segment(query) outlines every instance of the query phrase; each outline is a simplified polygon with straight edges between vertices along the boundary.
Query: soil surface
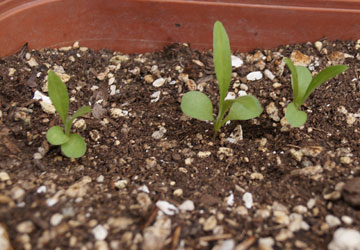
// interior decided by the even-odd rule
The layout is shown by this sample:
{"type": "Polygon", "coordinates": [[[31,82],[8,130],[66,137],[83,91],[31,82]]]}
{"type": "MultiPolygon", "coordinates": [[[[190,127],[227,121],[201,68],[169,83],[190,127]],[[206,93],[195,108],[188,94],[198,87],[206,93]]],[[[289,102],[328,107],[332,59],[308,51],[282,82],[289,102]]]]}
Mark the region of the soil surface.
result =
{"type": "Polygon", "coordinates": [[[213,124],[185,117],[180,108],[181,96],[189,90],[198,89],[210,96],[217,112],[218,89],[215,76],[211,51],[196,51],[186,44],[174,44],[154,53],[130,55],[105,50],[97,51],[77,46],[50,50],[30,51],[26,46],[16,54],[0,60],[0,239],[11,244],[14,249],[220,249],[328,249],[344,249],[346,242],[337,242],[333,235],[336,230],[352,229],[355,234],[360,231],[360,135],[359,131],[360,103],[360,44],[355,41],[331,41],[323,40],[314,44],[287,45],[273,50],[257,50],[250,53],[233,53],[243,65],[234,67],[230,91],[235,95],[247,93],[257,97],[265,110],[260,117],[247,121],[233,121],[223,127],[218,137],[213,139],[213,124]],[[60,120],[46,101],[33,99],[36,90],[47,95],[47,71],[53,69],[66,83],[71,101],[70,106],[71,113],[83,105],[91,105],[93,112],[79,119],[73,124],[73,131],[82,134],[87,144],[87,153],[80,159],[69,159],[62,155],[59,147],[48,145],[45,135],[49,127],[60,124],[60,120]],[[283,57],[291,57],[295,63],[305,65],[315,74],[329,65],[344,64],[349,66],[349,70],[317,88],[301,108],[308,113],[308,120],[302,128],[291,128],[284,119],[284,109],[292,100],[290,72],[283,62],[283,57]],[[255,74],[259,76],[254,80],[250,77],[255,74]]]}

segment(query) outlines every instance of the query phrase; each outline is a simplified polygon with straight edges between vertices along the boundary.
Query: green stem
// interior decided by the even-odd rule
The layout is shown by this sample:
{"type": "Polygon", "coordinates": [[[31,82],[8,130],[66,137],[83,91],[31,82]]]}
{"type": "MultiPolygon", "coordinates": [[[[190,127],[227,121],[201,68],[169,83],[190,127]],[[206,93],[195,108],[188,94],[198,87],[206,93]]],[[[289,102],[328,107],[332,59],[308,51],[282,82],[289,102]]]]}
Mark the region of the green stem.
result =
{"type": "Polygon", "coordinates": [[[65,125],[65,134],[68,136],[70,136],[70,129],[72,124],[71,123],[68,119],[67,119],[64,125],[65,125]]]}
{"type": "Polygon", "coordinates": [[[219,130],[223,124],[222,123],[223,118],[226,112],[226,110],[225,105],[221,105],[221,107],[219,104],[220,108],[219,106],[219,111],[216,121],[214,125],[214,138],[216,137],[219,130]]]}

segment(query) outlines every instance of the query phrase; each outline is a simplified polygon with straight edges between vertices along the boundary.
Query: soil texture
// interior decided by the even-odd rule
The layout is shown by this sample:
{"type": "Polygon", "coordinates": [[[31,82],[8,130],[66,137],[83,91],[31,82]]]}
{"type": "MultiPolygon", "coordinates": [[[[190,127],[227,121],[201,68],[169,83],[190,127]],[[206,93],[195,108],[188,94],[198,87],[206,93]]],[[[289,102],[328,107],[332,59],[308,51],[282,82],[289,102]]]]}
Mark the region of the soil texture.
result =
{"type": "Polygon", "coordinates": [[[360,135],[359,131],[360,103],[360,44],[355,41],[324,41],[284,46],[270,50],[256,50],[249,53],[233,53],[239,65],[234,65],[230,90],[232,95],[251,94],[258,98],[265,110],[260,117],[247,121],[233,121],[223,127],[217,138],[213,139],[213,124],[185,117],[180,108],[181,96],[188,91],[197,89],[210,96],[217,113],[218,90],[211,51],[196,51],[186,44],[174,44],[154,53],[128,55],[106,50],[95,51],[77,45],[51,50],[30,51],[26,46],[18,53],[0,60],[0,227],[3,240],[8,241],[14,249],[268,249],[335,249],[334,231],[341,229],[360,230],[360,135]],[[92,106],[92,113],[76,120],[72,129],[83,136],[87,144],[87,152],[81,159],[69,159],[62,155],[59,147],[48,145],[45,135],[49,127],[60,124],[60,119],[44,100],[33,100],[36,90],[47,96],[47,71],[53,69],[66,83],[69,92],[71,113],[84,105],[92,106]],[[301,108],[308,113],[308,120],[302,128],[291,128],[284,119],[284,109],[292,100],[290,72],[283,62],[283,57],[289,57],[299,65],[305,65],[315,74],[329,65],[344,64],[349,66],[349,70],[317,88],[301,108]]]}

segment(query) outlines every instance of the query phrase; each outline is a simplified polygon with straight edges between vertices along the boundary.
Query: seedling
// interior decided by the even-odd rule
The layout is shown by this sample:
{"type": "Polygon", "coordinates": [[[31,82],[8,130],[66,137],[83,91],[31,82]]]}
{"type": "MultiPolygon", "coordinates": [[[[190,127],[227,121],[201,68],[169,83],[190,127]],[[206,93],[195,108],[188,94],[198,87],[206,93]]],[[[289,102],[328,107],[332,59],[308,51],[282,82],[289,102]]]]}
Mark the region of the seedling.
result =
{"type": "Polygon", "coordinates": [[[70,133],[71,125],[75,119],[90,112],[91,108],[88,106],[84,106],[77,110],[69,119],[68,116],[69,102],[69,98],[66,86],[56,74],[54,71],[50,70],[48,74],[48,88],[49,96],[52,102],[64,125],[65,132],[60,126],[54,126],[49,129],[47,133],[46,137],[50,144],[55,145],[60,145],[62,151],[65,156],[73,158],[78,158],[84,155],[86,151],[86,144],[83,138],[78,134],[70,133]]]}
{"type": "Polygon", "coordinates": [[[348,66],[342,65],[330,66],[326,68],[320,72],[313,78],[311,73],[306,67],[302,66],[294,66],[292,62],[289,58],[285,58],[285,61],[291,72],[291,84],[293,92],[293,101],[287,107],[285,114],[286,119],[292,127],[299,127],[305,124],[307,118],[307,114],[303,111],[300,110],[301,105],[302,105],[313,91],[319,86],[325,82],[348,69],[348,66]]]}
{"type": "Polygon", "coordinates": [[[216,21],[214,25],[213,36],[213,58],[216,76],[218,83],[220,95],[219,104],[219,110],[216,120],[213,115],[213,106],[210,98],[200,91],[190,91],[183,96],[181,103],[181,110],[188,116],[200,120],[206,121],[206,120],[214,122],[214,136],[215,138],[219,130],[227,121],[234,120],[246,120],[254,118],[260,115],[262,111],[262,107],[258,100],[253,95],[246,95],[230,100],[225,100],[230,85],[232,69],[231,60],[231,55],[229,39],[225,29],[220,21],[216,21]]]}

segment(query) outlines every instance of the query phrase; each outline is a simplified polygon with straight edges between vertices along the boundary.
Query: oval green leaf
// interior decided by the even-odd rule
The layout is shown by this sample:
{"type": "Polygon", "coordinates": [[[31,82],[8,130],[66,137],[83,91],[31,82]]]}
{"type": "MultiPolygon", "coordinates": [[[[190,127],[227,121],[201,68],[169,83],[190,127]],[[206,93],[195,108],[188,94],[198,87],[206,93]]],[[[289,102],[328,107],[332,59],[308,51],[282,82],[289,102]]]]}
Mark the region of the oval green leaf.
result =
{"type": "Polygon", "coordinates": [[[311,73],[306,67],[302,66],[296,66],[297,73],[298,77],[298,95],[296,96],[294,96],[294,103],[295,103],[299,106],[301,106],[304,102],[305,101],[304,97],[307,90],[312,80],[312,76],[311,73]]]}
{"type": "Polygon", "coordinates": [[[61,149],[65,156],[69,157],[70,158],[79,158],[83,156],[85,154],[86,150],[86,144],[83,138],[78,134],[70,134],[69,139],[70,137],[69,141],[64,144],[61,145],[61,149]]]}
{"type": "Polygon", "coordinates": [[[234,102],[230,109],[228,116],[225,119],[226,121],[231,120],[248,120],[254,118],[258,116],[262,113],[263,110],[261,105],[257,98],[251,95],[245,95],[247,96],[242,96],[234,100],[234,102]]]}
{"type": "Polygon", "coordinates": [[[49,96],[55,108],[62,120],[65,125],[65,121],[66,123],[68,113],[69,103],[69,97],[67,92],[67,88],[65,84],[62,81],[56,74],[54,71],[50,70],[48,73],[48,88],[49,96]]]}
{"type": "Polygon", "coordinates": [[[286,109],[285,116],[288,123],[293,127],[300,127],[304,125],[307,119],[307,114],[303,111],[297,109],[296,105],[293,102],[289,104],[286,109]]]}
{"type": "Polygon", "coordinates": [[[60,145],[66,143],[68,140],[69,142],[69,137],[65,135],[62,128],[59,126],[52,126],[48,131],[46,135],[46,137],[49,143],[53,145],[60,145]]]}
{"type": "Polygon", "coordinates": [[[91,112],[91,107],[89,106],[82,106],[81,108],[76,111],[66,123],[65,128],[65,133],[69,133],[72,124],[75,119],[88,113],[91,112]]]}
{"type": "Polygon", "coordinates": [[[88,113],[91,112],[91,107],[89,106],[83,106],[77,110],[71,117],[70,120],[73,121],[75,119],[88,113]]]}
{"type": "Polygon", "coordinates": [[[225,98],[230,85],[232,69],[230,44],[228,36],[224,27],[220,21],[216,21],[214,25],[213,34],[213,58],[215,69],[216,75],[218,82],[220,94],[220,105],[225,98]]]}
{"type": "Polygon", "coordinates": [[[197,91],[191,91],[187,93],[182,97],[181,105],[181,109],[183,113],[192,118],[198,119],[203,121],[210,120],[208,121],[212,121],[214,120],[213,115],[213,107],[211,101],[204,93],[197,91]]]}
{"type": "Polygon", "coordinates": [[[348,68],[348,66],[344,65],[337,65],[335,66],[330,66],[326,68],[316,75],[312,80],[306,91],[305,95],[304,96],[304,102],[308,96],[318,87],[325,82],[329,80],[339,74],[347,70],[348,68]]]}

